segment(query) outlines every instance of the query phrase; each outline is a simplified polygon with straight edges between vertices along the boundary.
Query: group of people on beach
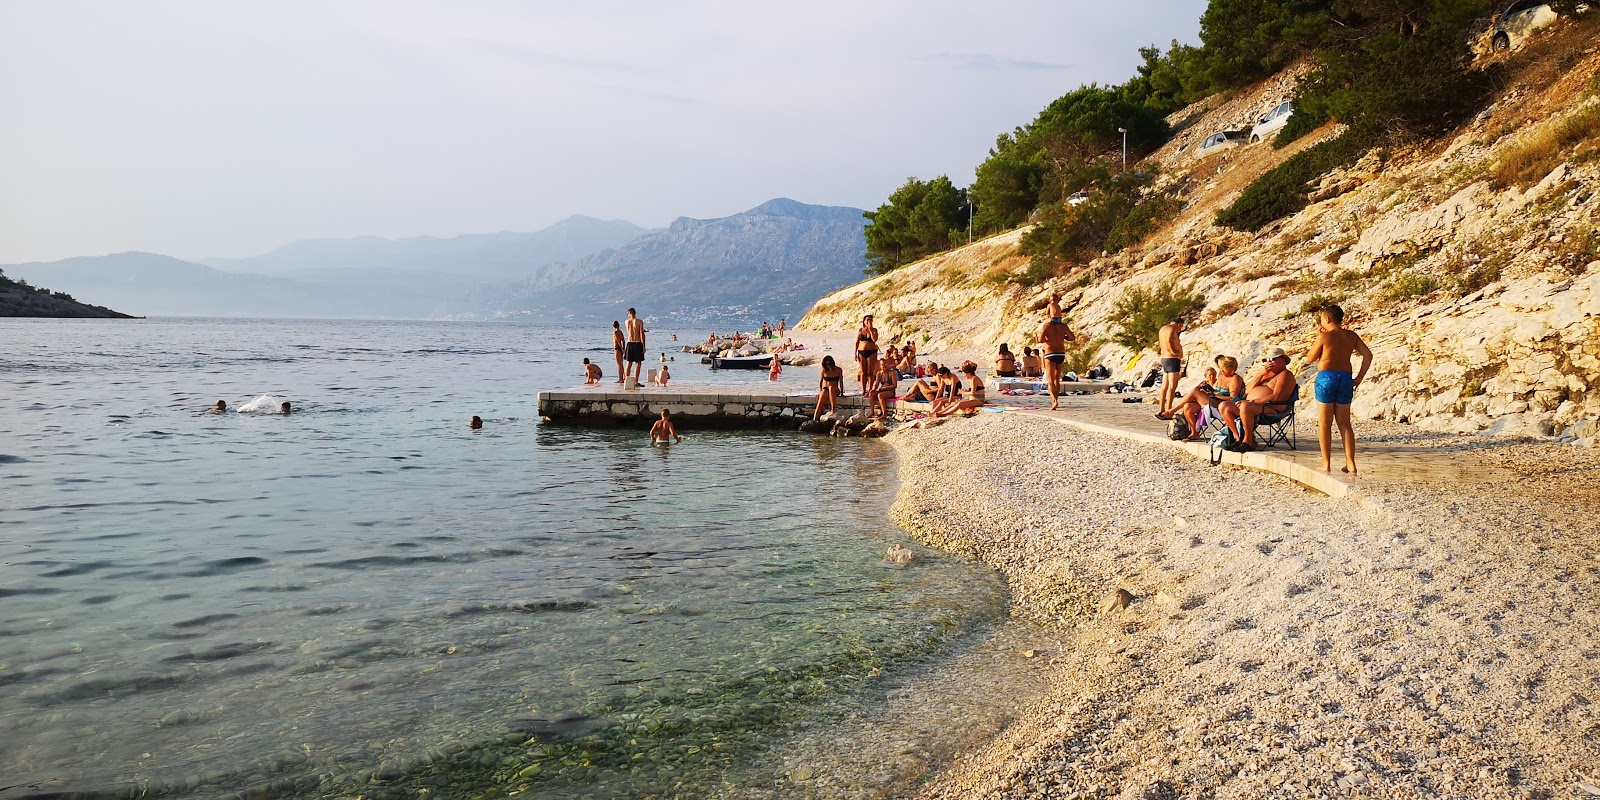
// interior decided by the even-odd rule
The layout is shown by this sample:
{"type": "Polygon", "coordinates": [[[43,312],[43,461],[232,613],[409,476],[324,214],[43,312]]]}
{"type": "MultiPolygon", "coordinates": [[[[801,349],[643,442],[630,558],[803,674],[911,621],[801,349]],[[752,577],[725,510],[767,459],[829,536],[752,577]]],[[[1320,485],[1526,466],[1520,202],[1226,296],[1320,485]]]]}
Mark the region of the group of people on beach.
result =
{"type": "MultiPolygon", "coordinates": [[[[1180,316],[1164,325],[1158,333],[1158,350],[1163,378],[1156,417],[1166,421],[1182,415],[1188,432],[1182,441],[1198,441],[1209,426],[1219,422],[1227,432],[1228,450],[1242,453],[1257,449],[1256,430],[1260,420],[1279,419],[1290,412],[1297,396],[1298,381],[1288,368],[1291,360],[1282,348],[1274,347],[1264,351],[1258,372],[1247,381],[1239,372],[1239,360],[1226,355],[1217,355],[1200,383],[1179,398],[1178,381],[1187,372],[1181,336],[1187,321],[1180,316]]],[[[1323,472],[1331,472],[1331,433],[1336,425],[1340,433],[1346,462],[1341,471],[1358,475],[1351,409],[1354,393],[1372,365],[1372,351],[1356,332],[1344,327],[1345,312],[1339,305],[1329,304],[1319,310],[1316,337],[1305,357],[1318,365],[1313,394],[1319,410],[1318,430],[1323,472]],[[1357,355],[1362,359],[1359,371],[1354,370],[1353,360],[1357,355]]]]}

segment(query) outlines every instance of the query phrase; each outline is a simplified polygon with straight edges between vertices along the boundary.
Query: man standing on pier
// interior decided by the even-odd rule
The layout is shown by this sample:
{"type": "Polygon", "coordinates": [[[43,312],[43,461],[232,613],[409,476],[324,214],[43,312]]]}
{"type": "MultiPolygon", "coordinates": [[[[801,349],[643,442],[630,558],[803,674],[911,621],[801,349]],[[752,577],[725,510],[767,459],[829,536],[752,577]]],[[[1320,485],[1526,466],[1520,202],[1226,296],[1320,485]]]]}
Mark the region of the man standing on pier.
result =
{"type": "Polygon", "coordinates": [[[1051,410],[1057,410],[1059,406],[1060,380],[1067,353],[1067,343],[1074,341],[1076,337],[1060,316],[1059,305],[1052,305],[1049,316],[1041,328],[1037,338],[1044,345],[1046,378],[1052,403],[1051,410]]]}
{"type": "Polygon", "coordinates": [[[639,385],[646,351],[645,327],[634,308],[628,308],[626,324],[626,349],[625,358],[627,365],[624,375],[625,387],[635,389],[639,385]],[[628,383],[630,374],[632,383],[628,383]]]}

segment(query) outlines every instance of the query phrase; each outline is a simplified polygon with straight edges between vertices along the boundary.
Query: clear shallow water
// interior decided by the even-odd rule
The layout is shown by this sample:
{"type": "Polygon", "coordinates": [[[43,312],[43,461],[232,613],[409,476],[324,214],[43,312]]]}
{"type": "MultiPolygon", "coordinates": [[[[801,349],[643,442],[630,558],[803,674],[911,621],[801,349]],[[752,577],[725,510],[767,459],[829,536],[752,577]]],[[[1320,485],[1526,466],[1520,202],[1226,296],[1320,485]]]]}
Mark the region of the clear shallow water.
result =
{"type": "MultiPolygon", "coordinates": [[[[157,320],[128,322],[0,320],[0,775],[0,798],[54,795],[115,796],[133,787],[172,797],[260,796],[475,797],[516,790],[537,797],[693,794],[760,750],[764,736],[878,669],[921,658],[1001,611],[1004,584],[979,566],[929,553],[908,570],[882,564],[883,548],[904,538],[882,515],[893,492],[893,454],[881,443],[766,433],[693,433],[682,446],[649,448],[641,433],[539,426],[533,393],[576,383],[579,358],[609,356],[607,332],[514,324],[157,320]],[[218,398],[237,408],[264,394],[291,400],[296,414],[204,413],[218,398]],[[484,431],[466,429],[470,414],[486,419],[484,431]]],[[[677,376],[745,383],[761,379],[680,362],[677,376]]]]}

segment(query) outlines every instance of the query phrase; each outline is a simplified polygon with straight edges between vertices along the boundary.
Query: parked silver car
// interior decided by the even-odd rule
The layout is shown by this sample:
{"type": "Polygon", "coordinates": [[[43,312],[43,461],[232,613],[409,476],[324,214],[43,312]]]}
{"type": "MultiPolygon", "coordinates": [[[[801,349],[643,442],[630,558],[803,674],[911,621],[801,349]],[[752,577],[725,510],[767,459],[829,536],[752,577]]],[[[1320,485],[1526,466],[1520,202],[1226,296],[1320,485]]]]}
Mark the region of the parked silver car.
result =
{"type": "Polygon", "coordinates": [[[1258,122],[1251,130],[1249,140],[1252,144],[1260,142],[1269,136],[1273,135],[1283,128],[1295,111],[1292,102],[1286,101],[1281,103],[1266,114],[1260,117],[1258,122]]]}
{"type": "Polygon", "coordinates": [[[1553,23],[1559,17],[1550,4],[1541,0],[1517,0],[1495,17],[1491,46],[1494,51],[1506,51],[1517,45],[1534,32],[1553,23]]]}
{"type": "Polygon", "coordinates": [[[1244,131],[1231,130],[1216,132],[1207,137],[1195,151],[1195,158],[1203,158],[1225,150],[1241,146],[1247,141],[1247,135],[1244,131]]]}

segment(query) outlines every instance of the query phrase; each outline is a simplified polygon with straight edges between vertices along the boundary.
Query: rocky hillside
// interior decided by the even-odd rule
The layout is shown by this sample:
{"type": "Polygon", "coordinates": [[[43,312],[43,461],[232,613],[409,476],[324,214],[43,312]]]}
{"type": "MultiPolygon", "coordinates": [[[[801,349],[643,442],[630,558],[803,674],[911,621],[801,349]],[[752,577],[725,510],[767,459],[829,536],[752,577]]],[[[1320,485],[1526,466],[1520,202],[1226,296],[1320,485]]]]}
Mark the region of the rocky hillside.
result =
{"type": "Polygon", "coordinates": [[[648,307],[651,316],[672,314],[681,317],[794,317],[818,297],[859,280],[866,266],[862,210],[853,208],[816,206],[778,198],[739,214],[711,220],[680,218],[665,231],[641,237],[625,245],[564,266],[551,267],[495,301],[500,313],[564,313],[615,318],[617,307],[648,307]]]}
{"type": "Polygon", "coordinates": [[[130,319],[134,317],[103,307],[78,302],[69,294],[28,285],[25,281],[15,281],[0,274],[0,317],[69,318],[107,318],[130,319]]]}
{"type": "Polygon", "coordinates": [[[1376,352],[1375,365],[1354,406],[1358,417],[1407,421],[1437,430],[1520,432],[1600,444],[1600,394],[1589,391],[1600,379],[1600,215],[1600,63],[1592,20],[1560,23],[1505,58],[1509,78],[1491,106],[1453,134],[1436,141],[1372,151],[1353,166],[1321,178],[1306,210],[1252,234],[1215,226],[1214,216],[1259,174],[1336,131],[1328,128],[1279,151],[1260,143],[1196,161],[1192,147],[1215,130],[1248,129],[1256,117],[1292,93],[1294,71],[1225,98],[1213,98],[1170,118],[1178,133],[1142,167],[1159,174],[1155,188],[1174,192],[1186,202],[1179,218],[1135,248],[1079,266],[1059,278],[1034,281],[1018,248],[1020,229],[935,257],[827,296],[800,323],[812,330],[851,329],[862,313],[875,313],[892,337],[914,336],[933,349],[991,351],[998,343],[1029,344],[1049,292],[1062,292],[1070,323],[1094,342],[1094,357],[1126,376],[1148,365],[1148,356],[1105,343],[1118,326],[1112,307],[1128,289],[1174,282],[1199,292],[1206,305],[1186,336],[1193,366],[1225,353],[1251,362],[1269,347],[1282,346],[1296,357],[1306,351],[1315,326],[1311,309],[1339,301],[1376,352]]]}

